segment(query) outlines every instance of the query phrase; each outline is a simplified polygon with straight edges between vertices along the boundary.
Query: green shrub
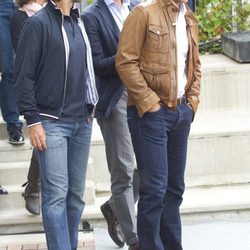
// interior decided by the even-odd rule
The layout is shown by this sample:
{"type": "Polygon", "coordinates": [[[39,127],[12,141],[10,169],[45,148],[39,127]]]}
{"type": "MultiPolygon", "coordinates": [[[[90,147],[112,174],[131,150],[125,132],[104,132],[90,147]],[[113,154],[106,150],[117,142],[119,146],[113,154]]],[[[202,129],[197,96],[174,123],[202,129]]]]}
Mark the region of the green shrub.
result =
{"type": "Polygon", "coordinates": [[[239,1],[241,0],[199,0],[199,4],[196,11],[196,15],[199,20],[199,40],[200,38],[202,52],[216,53],[221,51],[221,47],[220,42],[221,34],[231,32],[236,30],[243,31],[250,30],[250,26],[248,20],[250,13],[250,5],[247,0],[239,1]]]}

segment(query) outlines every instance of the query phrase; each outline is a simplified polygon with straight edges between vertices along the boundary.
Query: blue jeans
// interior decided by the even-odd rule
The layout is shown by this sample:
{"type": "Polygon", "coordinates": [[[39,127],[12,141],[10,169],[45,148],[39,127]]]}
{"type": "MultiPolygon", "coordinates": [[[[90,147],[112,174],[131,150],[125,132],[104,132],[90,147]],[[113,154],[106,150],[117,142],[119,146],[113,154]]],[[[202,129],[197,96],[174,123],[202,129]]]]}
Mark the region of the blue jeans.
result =
{"type": "Polygon", "coordinates": [[[40,164],[41,172],[42,216],[43,214],[43,222],[47,240],[48,250],[70,250],[78,247],[78,227],[84,206],[83,196],[85,185],[86,170],[87,168],[90,143],[92,127],[92,123],[82,122],[65,122],[53,120],[46,120],[41,122],[46,132],[47,151],[35,151],[40,164]]]}
{"type": "Polygon", "coordinates": [[[4,120],[7,124],[8,131],[11,126],[21,126],[22,128],[22,123],[19,119],[19,111],[16,103],[16,99],[14,90],[13,73],[13,52],[11,39],[10,28],[10,17],[14,10],[13,0],[5,0],[0,2],[0,60],[2,75],[2,80],[0,83],[0,106],[2,115],[4,120]]]}
{"type": "Polygon", "coordinates": [[[179,209],[182,201],[182,197],[185,188],[184,179],[184,174],[186,161],[187,145],[188,137],[193,114],[193,110],[184,103],[177,106],[177,111],[162,107],[157,112],[148,112],[141,118],[139,117],[135,106],[128,107],[128,121],[137,162],[140,179],[140,190],[138,206],[138,233],[140,250],[182,250],[181,237],[181,223],[179,209]]]}

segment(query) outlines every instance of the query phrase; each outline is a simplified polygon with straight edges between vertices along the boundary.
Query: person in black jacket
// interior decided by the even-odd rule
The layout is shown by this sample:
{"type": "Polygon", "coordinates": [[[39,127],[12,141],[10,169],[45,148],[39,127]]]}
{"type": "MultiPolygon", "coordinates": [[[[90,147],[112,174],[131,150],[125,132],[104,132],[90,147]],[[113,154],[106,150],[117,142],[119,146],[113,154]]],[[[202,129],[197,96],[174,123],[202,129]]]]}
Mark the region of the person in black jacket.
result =
{"type": "MultiPolygon", "coordinates": [[[[40,215],[40,203],[39,198],[40,186],[40,182],[39,165],[35,155],[34,149],[31,158],[29,170],[27,178],[27,182],[26,182],[21,186],[25,186],[25,190],[22,194],[25,200],[25,206],[27,210],[31,213],[35,215],[40,215]]],[[[21,30],[24,23],[28,18],[33,15],[37,12],[42,9],[43,5],[48,1],[42,0],[18,0],[17,3],[19,8],[15,10],[11,17],[11,33],[12,45],[15,52],[16,52],[21,30]]]]}
{"type": "MultiPolygon", "coordinates": [[[[0,185],[0,194],[8,194],[8,191],[0,185]]],[[[2,78],[1,80],[1,73],[2,75],[1,71],[2,73],[1,59],[0,57],[0,84],[1,82],[2,78]]],[[[1,46],[0,49],[1,51],[1,46]]]]}
{"type": "Polygon", "coordinates": [[[42,214],[48,249],[53,250],[70,250],[77,249],[78,243],[78,226],[84,206],[83,197],[91,135],[93,111],[98,99],[93,68],[91,50],[85,29],[76,9],[73,9],[73,0],[58,0],[53,2],[49,0],[47,5],[35,15],[27,19],[22,28],[16,54],[15,69],[16,94],[21,113],[26,119],[30,141],[36,152],[40,167],[41,175],[42,214]]]}
{"type": "Polygon", "coordinates": [[[0,106],[3,119],[7,124],[7,129],[9,136],[9,143],[13,145],[22,145],[25,143],[24,138],[22,131],[23,125],[19,118],[19,111],[16,102],[14,87],[13,76],[13,63],[14,57],[12,48],[11,44],[10,23],[10,17],[14,11],[14,7],[13,0],[1,0],[0,3],[0,48],[1,46],[0,55],[0,62],[2,70],[2,77],[0,87],[0,106]]]}
{"type": "Polygon", "coordinates": [[[127,122],[127,92],[122,82],[115,69],[115,57],[120,33],[123,23],[130,10],[138,3],[134,1],[120,0],[95,0],[84,12],[82,17],[86,26],[86,30],[88,34],[92,48],[93,60],[99,96],[100,98],[96,110],[96,115],[105,143],[106,155],[109,171],[111,175],[111,187],[112,197],[101,206],[101,210],[107,222],[109,234],[115,243],[121,248],[124,244],[124,238],[121,229],[124,234],[125,242],[131,247],[128,249],[138,249],[138,242],[134,204],[138,200],[139,186],[139,179],[129,130],[127,122]]]}
{"type": "MultiPolygon", "coordinates": [[[[0,185],[0,195],[4,194],[8,194],[8,191],[0,185]]],[[[0,82],[1,80],[1,60],[0,62],[0,82]]],[[[1,48],[0,46],[0,50],[1,52],[1,48]]]]}
{"type": "Polygon", "coordinates": [[[11,35],[12,45],[15,52],[16,52],[17,46],[19,39],[21,30],[24,23],[28,18],[29,17],[33,15],[40,10],[46,5],[47,1],[45,0],[16,0],[17,6],[18,4],[18,9],[16,9],[12,15],[10,20],[11,24],[11,35]]]}

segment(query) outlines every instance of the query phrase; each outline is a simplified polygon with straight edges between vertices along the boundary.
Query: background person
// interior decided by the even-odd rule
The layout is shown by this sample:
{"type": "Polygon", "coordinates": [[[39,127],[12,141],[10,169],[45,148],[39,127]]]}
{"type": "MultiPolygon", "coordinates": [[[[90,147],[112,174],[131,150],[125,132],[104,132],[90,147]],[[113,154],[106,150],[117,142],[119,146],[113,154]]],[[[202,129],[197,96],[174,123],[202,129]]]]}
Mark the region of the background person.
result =
{"type": "Polygon", "coordinates": [[[101,206],[101,210],[107,222],[109,234],[113,240],[119,247],[123,246],[125,241],[134,250],[138,241],[136,225],[135,210],[134,204],[138,199],[139,185],[138,174],[129,130],[127,122],[127,92],[115,68],[115,58],[120,32],[123,26],[123,23],[130,11],[137,3],[136,1],[120,0],[97,0],[83,11],[83,18],[92,48],[93,61],[99,96],[99,100],[96,110],[96,115],[105,143],[106,155],[108,167],[111,177],[111,187],[112,197],[101,206]]]}
{"type": "MultiPolygon", "coordinates": [[[[8,191],[0,185],[0,194],[8,194],[8,191]]],[[[1,60],[0,62],[0,82],[1,80],[1,60]]],[[[0,49],[1,51],[1,46],[0,49]]]]}
{"type": "Polygon", "coordinates": [[[13,61],[14,57],[11,43],[10,22],[10,18],[14,10],[14,5],[13,0],[1,0],[0,3],[0,57],[2,73],[2,79],[0,83],[0,106],[3,119],[7,124],[7,129],[9,137],[9,143],[13,145],[20,145],[24,144],[24,137],[22,133],[22,128],[23,124],[19,119],[19,111],[16,103],[16,99],[14,90],[13,73],[13,61]]]}
{"type": "MultiPolygon", "coordinates": [[[[25,185],[25,190],[22,194],[25,200],[25,206],[27,210],[31,213],[35,215],[40,215],[40,202],[39,198],[40,186],[40,182],[39,165],[35,155],[34,150],[33,150],[28,173],[27,180],[28,181],[23,184],[23,188],[25,185]]],[[[15,52],[16,52],[21,30],[24,23],[28,18],[38,12],[45,5],[47,1],[43,0],[16,0],[19,8],[15,10],[11,17],[11,33],[12,45],[15,52]]]]}

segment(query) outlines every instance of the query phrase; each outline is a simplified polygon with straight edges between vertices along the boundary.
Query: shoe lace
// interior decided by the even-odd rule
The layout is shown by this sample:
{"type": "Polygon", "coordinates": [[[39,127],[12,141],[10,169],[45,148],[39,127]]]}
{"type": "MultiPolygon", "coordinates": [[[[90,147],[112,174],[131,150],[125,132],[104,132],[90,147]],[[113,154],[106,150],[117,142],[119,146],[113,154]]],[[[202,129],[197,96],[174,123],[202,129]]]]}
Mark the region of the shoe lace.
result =
{"type": "Polygon", "coordinates": [[[10,136],[15,137],[13,138],[18,138],[23,137],[22,128],[18,126],[14,126],[10,128],[9,132],[10,136]]]}

